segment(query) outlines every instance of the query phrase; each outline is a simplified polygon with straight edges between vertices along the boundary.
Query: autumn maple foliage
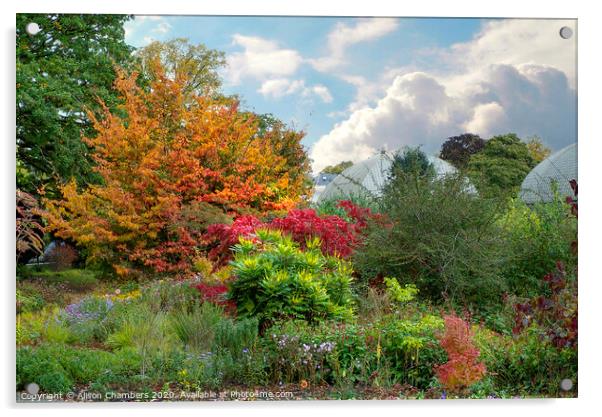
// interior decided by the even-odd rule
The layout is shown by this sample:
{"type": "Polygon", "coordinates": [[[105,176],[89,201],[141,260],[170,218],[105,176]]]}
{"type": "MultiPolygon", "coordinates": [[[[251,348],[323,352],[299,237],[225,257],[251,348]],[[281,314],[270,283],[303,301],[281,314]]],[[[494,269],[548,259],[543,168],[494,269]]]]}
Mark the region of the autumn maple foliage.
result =
{"type": "MultiPolygon", "coordinates": [[[[46,200],[48,227],[59,237],[72,240],[85,249],[89,260],[112,265],[120,275],[143,267],[149,267],[159,272],[187,271],[196,252],[202,227],[194,227],[188,217],[192,208],[209,206],[233,215],[246,211],[262,212],[289,208],[299,199],[304,179],[302,175],[288,175],[293,169],[268,135],[261,135],[256,118],[240,111],[236,100],[183,94],[184,78],[171,79],[164,75],[160,65],[156,64],[157,76],[147,90],[137,86],[135,74],[129,76],[119,70],[115,86],[122,99],[122,105],[112,113],[105,105],[100,115],[90,113],[97,135],[83,139],[91,148],[100,182],[80,188],[73,181],[61,187],[62,199],[55,201],[46,200]]],[[[295,131],[298,148],[303,134],[295,131]]]]}
{"type": "Polygon", "coordinates": [[[260,228],[267,228],[279,230],[291,236],[303,249],[308,239],[320,238],[322,252],[331,256],[339,256],[343,258],[349,258],[352,254],[354,249],[361,245],[364,236],[364,232],[370,220],[382,221],[381,216],[373,212],[368,208],[360,207],[347,200],[341,200],[336,204],[346,212],[348,220],[336,215],[329,215],[321,216],[313,209],[294,209],[289,211],[286,216],[274,218],[271,222],[263,222],[256,217],[248,215],[237,217],[232,224],[214,224],[209,226],[203,240],[211,246],[208,256],[217,266],[224,265],[233,258],[232,247],[239,242],[240,237],[254,239],[255,231],[260,228]]]}
{"type": "Polygon", "coordinates": [[[445,321],[445,331],[440,340],[441,345],[448,355],[448,362],[436,367],[435,372],[442,385],[448,390],[452,392],[457,392],[468,387],[477,382],[485,375],[486,369],[484,364],[478,361],[479,351],[475,346],[473,342],[473,336],[469,323],[454,315],[449,315],[444,317],[445,321]]]}

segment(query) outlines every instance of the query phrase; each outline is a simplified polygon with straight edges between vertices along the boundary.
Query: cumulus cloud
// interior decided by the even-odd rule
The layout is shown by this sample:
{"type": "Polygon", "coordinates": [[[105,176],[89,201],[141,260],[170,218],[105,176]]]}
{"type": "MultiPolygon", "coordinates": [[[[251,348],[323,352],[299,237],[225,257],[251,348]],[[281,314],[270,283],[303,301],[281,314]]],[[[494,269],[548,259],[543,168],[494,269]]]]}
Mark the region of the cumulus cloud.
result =
{"type": "Polygon", "coordinates": [[[286,78],[280,78],[278,79],[272,79],[264,81],[261,86],[257,91],[265,97],[269,97],[277,99],[288,95],[299,94],[304,97],[310,97],[314,95],[321,99],[323,102],[328,103],[332,102],[333,98],[328,88],[324,85],[318,84],[307,87],[304,80],[290,80],[286,78]]]}
{"type": "Polygon", "coordinates": [[[228,81],[234,85],[239,84],[244,78],[252,78],[258,80],[263,80],[274,77],[281,77],[293,74],[302,62],[302,56],[295,50],[291,49],[281,48],[276,42],[259,37],[247,36],[236,34],[233,37],[233,45],[242,47],[243,51],[230,54],[227,58],[228,66],[225,76],[228,81]]]}
{"type": "Polygon", "coordinates": [[[466,132],[472,132],[487,138],[497,134],[513,132],[523,137],[539,135],[549,147],[556,149],[575,141],[576,115],[574,81],[574,44],[570,41],[558,44],[555,38],[562,40],[557,34],[560,26],[573,26],[573,21],[533,21],[514,20],[490,23],[472,41],[454,46],[448,51],[440,51],[440,59],[452,69],[444,73],[410,72],[398,74],[375,104],[357,109],[314,144],[311,150],[314,171],[318,172],[325,166],[345,160],[361,161],[380,149],[396,150],[406,145],[420,146],[429,153],[436,153],[446,137],[466,132]],[[565,56],[560,61],[555,55],[565,56]]]}
{"type": "Polygon", "coordinates": [[[325,72],[330,71],[340,66],[345,63],[345,53],[348,47],[357,43],[375,40],[393,31],[397,28],[398,24],[396,20],[392,18],[369,18],[365,19],[361,19],[353,26],[340,22],[335,27],[329,34],[327,43],[328,47],[328,52],[325,56],[315,59],[309,61],[316,70],[325,72]]]}

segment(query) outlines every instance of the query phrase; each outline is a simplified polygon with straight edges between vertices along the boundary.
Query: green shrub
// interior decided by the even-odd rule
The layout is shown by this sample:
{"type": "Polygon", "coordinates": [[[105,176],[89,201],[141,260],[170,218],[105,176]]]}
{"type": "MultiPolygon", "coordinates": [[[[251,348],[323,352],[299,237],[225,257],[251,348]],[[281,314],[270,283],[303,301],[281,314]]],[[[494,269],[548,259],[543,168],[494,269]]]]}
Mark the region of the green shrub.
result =
{"type": "Polygon", "coordinates": [[[69,270],[57,271],[43,271],[35,274],[35,276],[43,278],[49,282],[54,283],[59,283],[64,284],[73,289],[79,291],[89,290],[95,288],[99,282],[94,271],[78,269],[67,269],[69,270]]]}
{"type": "Polygon", "coordinates": [[[75,384],[87,384],[98,382],[104,385],[119,381],[136,374],[140,367],[140,357],[135,352],[125,351],[116,354],[100,350],[70,347],[65,345],[55,344],[45,344],[36,348],[26,347],[18,349],[16,359],[17,389],[31,382],[37,383],[43,392],[54,393],[71,391],[75,384]]]}
{"type": "Polygon", "coordinates": [[[385,321],[381,327],[381,341],[384,360],[388,362],[392,378],[398,382],[407,383],[420,388],[427,388],[433,381],[435,365],[439,365],[446,361],[446,355],[436,336],[444,327],[443,318],[431,315],[426,315],[405,319],[399,319],[393,318],[385,321]]]}
{"type": "Polygon", "coordinates": [[[262,324],[276,319],[293,318],[314,321],[330,318],[346,320],[353,316],[353,295],[351,289],[351,265],[341,259],[322,254],[319,239],[308,240],[306,251],[302,251],[292,239],[278,231],[257,230],[257,242],[243,239],[235,247],[235,259],[232,263],[234,280],[229,285],[228,297],[236,303],[239,315],[243,317],[257,317],[262,324]]]}
{"type": "Polygon", "coordinates": [[[302,378],[314,383],[326,382],[341,387],[350,387],[360,384],[371,386],[391,386],[396,383],[409,384],[421,388],[427,388],[433,381],[433,367],[446,361],[445,351],[440,347],[435,334],[443,328],[443,319],[429,315],[418,315],[411,318],[401,319],[393,315],[386,315],[381,322],[362,324],[345,324],[333,322],[323,322],[314,326],[298,321],[278,323],[267,330],[263,342],[267,352],[270,381],[299,382],[302,378]]]}
{"type": "Polygon", "coordinates": [[[553,346],[537,327],[532,327],[517,336],[503,336],[484,329],[477,331],[475,335],[475,342],[480,351],[480,358],[485,364],[496,391],[492,394],[499,396],[512,395],[558,397],[561,393],[560,384],[563,379],[570,379],[575,385],[572,395],[576,395],[577,371],[577,349],[565,348],[560,349],[553,346]]]}
{"type": "Polygon", "coordinates": [[[421,296],[437,301],[448,299],[460,305],[473,305],[479,308],[501,302],[501,296],[506,287],[501,275],[501,269],[506,260],[506,246],[501,229],[496,222],[497,206],[493,200],[482,198],[469,192],[465,178],[459,175],[449,175],[439,179],[399,171],[385,188],[381,201],[382,211],[386,216],[385,225],[381,222],[371,225],[364,245],[359,248],[354,257],[354,266],[360,274],[364,284],[376,276],[394,276],[403,284],[414,284],[420,291],[421,296]]]}
{"type": "Polygon", "coordinates": [[[530,297],[542,294],[542,278],[555,267],[557,261],[561,261],[569,267],[576,264],[576,256],[571,249],[571,242],[576,239],[577,227],[577,220],[570,215],[570,207],[557,195],[553,202],[545,203],[539,203],[529,207],[519,199],[512,200],[505,215],[500,219],[500,223],[504,229],[510,243],[509,252],[512,257],[505,265],[503,273],[511,292],[520,296],[530,297]]]}

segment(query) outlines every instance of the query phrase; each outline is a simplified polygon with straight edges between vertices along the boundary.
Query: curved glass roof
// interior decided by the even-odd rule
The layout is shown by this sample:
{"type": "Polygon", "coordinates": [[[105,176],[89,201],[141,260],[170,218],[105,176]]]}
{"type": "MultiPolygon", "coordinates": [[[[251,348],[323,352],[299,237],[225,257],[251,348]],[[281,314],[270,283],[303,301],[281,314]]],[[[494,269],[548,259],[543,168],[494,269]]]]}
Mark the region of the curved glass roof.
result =
{"type": "MultiPolygon", "coordinates": [[[[314,199],[319,202],[332,199],[343,198],[348,198],[352,196],[372,196],[379,195],[381,190],[385,184],[390,171],[393,159],[392,153],[381,152],[373,156],[348,168],[340,174],[326,186],[324,190],[314,199]]],[[[438,176],[455,173],[456,169],[449,163],[433,156],[427,156],[430,163],[432,163],[438,176]]]]}
{"type": "Polygon", "coordinates": [[[577,178],[578,165],[577,160],[577,142],[558,151],[547,158],[537,165],[526,177],[523,181],[519,195],[522,200],[529,204],[539,202],[549,202],[553,200],[554,196],[554,186],[562,197],[574,195],[568,181],[577,178]]]}

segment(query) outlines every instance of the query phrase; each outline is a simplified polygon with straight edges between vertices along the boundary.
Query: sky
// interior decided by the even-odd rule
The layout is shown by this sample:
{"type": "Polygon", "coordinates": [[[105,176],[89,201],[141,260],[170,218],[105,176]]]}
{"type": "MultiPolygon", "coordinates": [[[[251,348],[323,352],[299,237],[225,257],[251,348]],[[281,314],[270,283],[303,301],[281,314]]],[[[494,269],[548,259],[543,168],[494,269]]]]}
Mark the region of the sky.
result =
{"type": "Polygon", "coordinates": [[[345,160],[360,162],[382,149],[393,151],[408,146],[420,146],[425,152],[435,155],[447,137],[469,132],[485,138],[512,132],[525,139],[538,135],[550,149],[557,150],[576,141],[577,112],[576,101],[576,20],[403,18],[267,17],[211,16],[137,16],[126,24],[126,41],[137,48],[154,41],[185,37],[192,43],[200,43],[226,53],[227,66],[220,71],[224,93],[240,95],[244,109],[260,113],[270,113],[291,126],[307,133],[303,141],[310,155],[314,172],[345,160]],[[558,32],[566,25],[575,33],[570,39],[563,39],[558,32]]]}

